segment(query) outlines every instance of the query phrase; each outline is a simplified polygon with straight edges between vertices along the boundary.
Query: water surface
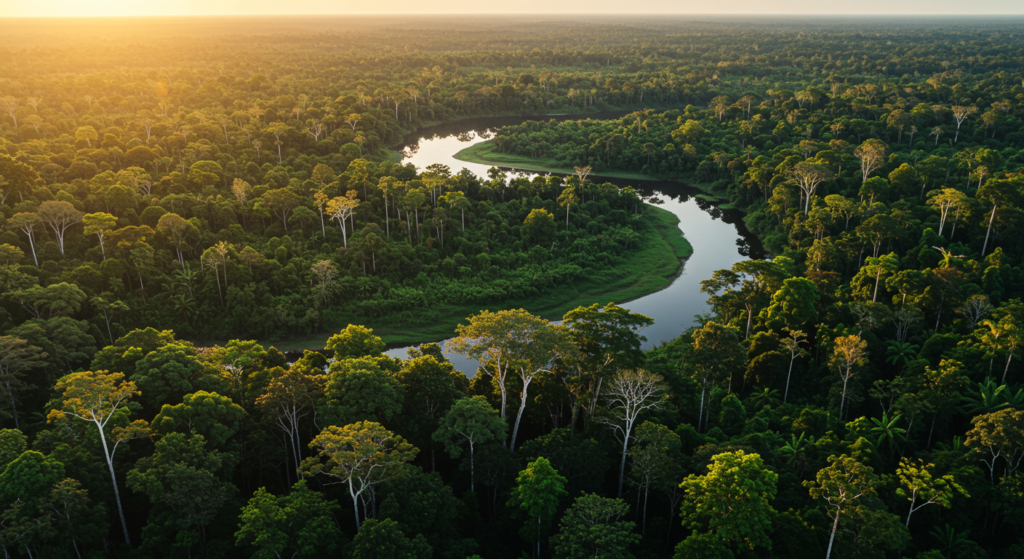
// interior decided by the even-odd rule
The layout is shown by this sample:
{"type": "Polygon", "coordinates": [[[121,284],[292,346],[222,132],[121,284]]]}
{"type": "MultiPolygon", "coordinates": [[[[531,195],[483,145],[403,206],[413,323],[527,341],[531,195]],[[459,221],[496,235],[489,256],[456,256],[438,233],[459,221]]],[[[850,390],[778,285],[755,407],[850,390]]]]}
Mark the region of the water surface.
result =
{"type": "MultiPolygon", "coordinates": [[[[591,178],[623,187],[631,186],[650,203],[669,210],[679,217],[681,230],[694,249],[693,255],[685,261],[680,272],[670,285],[661,290],[627,302],[616,302],[630,311],[648,315],[655,323],[640,333],[648,339],[643,347],[649,348],[674,338],[696,323],[695,317],[709,310],[706,295],[700,292],[700,281],[709,278],[715,270],[730,267],[738,261],[766,256],[761,244],[743,225],[741,211],[723,210],[712,203],[697,197],[698,190],[678,182],[604,178],[592,173],[591,178]]],[[[465,168],[484,178],[490,166],[456,160],[453,156],[463,149],[492,137],[498,127],[522,123],[526,119],[519,117],[501,117],[464,120],[424,130],[408,137],[402,149],[404,156],[403,163],[411,163],[421,171],[431,164],[446,164],[454,174],[465,168]]],[[[457,369],[472,376],[478,364],[459,355],[445,352],[457,369]]],[[[406,358],[408,346],[390,348],[387,353],[395,357],[406,358]]],[[[612,118],[625,113],[609,113],[604,115],[591,115],[586,118],[612,118]]],[[[504,169],[531,177],[537,173],[508,168],[504,169]]],[[[555,117],[562,120],[571,117],[555,117]]]]}

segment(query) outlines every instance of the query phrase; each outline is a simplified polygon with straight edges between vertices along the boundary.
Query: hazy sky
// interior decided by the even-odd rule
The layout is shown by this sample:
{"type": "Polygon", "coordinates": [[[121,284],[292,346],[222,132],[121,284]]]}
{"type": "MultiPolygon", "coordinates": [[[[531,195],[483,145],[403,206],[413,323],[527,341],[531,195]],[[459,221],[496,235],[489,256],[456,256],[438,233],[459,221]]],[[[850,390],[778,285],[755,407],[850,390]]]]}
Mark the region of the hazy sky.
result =
{"type": "Polygon", "coordinates": [[[424,13],[554,13],[582,15],[599,13],[754,14],[898,14],[921,15],[946,14],[1024,14],[1024,0],[977,0],[970,2],[959,0],[861,0],[855,3],[825,2],[818,0],[720,0],[712,2],[704,0],[523,0],[516,2],[482,2],[478,0],[391,0],[387,2],[342,0],[0,0],[0,16],[116,16],[258,14],[401,14],[424,13]]]}

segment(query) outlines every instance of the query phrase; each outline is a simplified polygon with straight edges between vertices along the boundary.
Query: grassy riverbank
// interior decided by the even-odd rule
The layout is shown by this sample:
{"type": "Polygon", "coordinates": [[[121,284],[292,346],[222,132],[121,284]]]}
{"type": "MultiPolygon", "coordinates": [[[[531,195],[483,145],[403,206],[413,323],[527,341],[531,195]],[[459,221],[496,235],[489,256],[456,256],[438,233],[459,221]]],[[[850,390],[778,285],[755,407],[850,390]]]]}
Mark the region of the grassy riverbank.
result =
{"type": "MultiPolygon", "coordinates": [[[[570,285],[564,285],[527,299],[508,301],[498,305],[486,305],[487,309],[492,311],[513,308],[522,308],[549,319],[560,319],[565,312],[579,306],[629,301],[657,291],[668,286],[679,272],[682,260],[690,256],[694,251],[678,227],[679,220],[671,211],[648,205],[646,211],[655,226],[644,233],[634,250],[618,265],[570,285]]],[[[444,339],[452,336],[457,325],[464,322],[467,317],[480,311],[482,307],[452,306],[444,309],[447,319],[424,324],[375,324],[374,320],[360,321],[366,326],[370,327],[389,344],[408,344],[444,339]]],[[[283,351],[293,351],[322,348],[326,340],[333,332],[276,340],[263,340],[264,345],[272,345],[283,351]]]]}
{"type": "MultiPolygon", "coordinates": [[[[455,159],[472,163],[495,166],[512,167],[532,171],[572,175],[575,171],[571,168],[559,166],[554,160],[536,159],[518,155],[502,153],[497,151],[492,140],[488,140],[466,148],[454,155],[455,159]]],[[[601,171],[594,174],[605,177],[644,180],[657,180],[657,177],[638,173],[610,171],[601,171]]]]}

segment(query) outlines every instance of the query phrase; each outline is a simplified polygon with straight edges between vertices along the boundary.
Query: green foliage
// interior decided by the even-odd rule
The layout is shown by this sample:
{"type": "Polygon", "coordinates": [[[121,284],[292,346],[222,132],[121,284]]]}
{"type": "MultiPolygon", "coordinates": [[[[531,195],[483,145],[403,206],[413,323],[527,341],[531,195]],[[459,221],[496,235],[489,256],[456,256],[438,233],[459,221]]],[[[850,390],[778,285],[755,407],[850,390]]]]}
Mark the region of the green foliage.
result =
{"type": "Polygon", "coordinates": [[[364,357],[374,357],[383,352],[385,346],[382,340],[372,334],[372,329],[356,325],[349,325],[339,333],[329,338],[326,343],[325,349],[334,352],[335,359],[339,360],[364,357]]]}
{"type": "Polygon", "coordinates": [[[690,475],[681,484],[685,492],[682,510],[683,525],[701,531],[707,530],[724,547],[732,549],[763,547],[771,548],[771,541],[768,537],[775,512],[770,503],[776,496],[778,476],[766,468],[760,456],[756,454],[748,454],[741,450],[736,452],[714,455],[708,468],[709,473],[702,476],[690,475]]]}
{"type": "Polygon", "coordinates": [[[559,559],[582,559],[596,557],[607,559],[631,559],[635,556],[629,551],[631,545],[640,542],[640,535],[634,532],[634,522],[618,520],[628,512],[628,505],[620,499],[612,499],[584,493],[569,508],[560,521],[559,532],[551,538],[553,556],[559,559]]]}
{"type": "Polygon", "coordinates": [[[320,557],[513,557],[528,550],[514,535],[523,510],[531,555],[579,556],[708,557],[1015,557],[1020,556],[1024,389],[1020,385],[1024,287],[1022,65],[1018,20],[792,21],[742,24],[665,18],[601,23],[447,19],[401,27],[383,18],[300,19],[229,24],[197,19],[184,28],[137,20],[84,26],[25,21],[5,30],[4,89],[0,102],[0,426],[0,506],[0,542],[10,557],[320,557]],[[699,277],[711,310],[679,338],[645,352],[651,319],[612,304],[668,284],[691,249],[660,202],[695,205],[727,224],[743,222],[774,257],[764,260],[755,240],[737,249],[749,259],[699,277]],[[459,157],[554,172],[534,178],[497,168],[480,177],[435,164],[418,171],[390,151],[410,135],[486,130],[494,137],[459,157]],[[630,369],[656,371],[668,393],[617,440],[599,422],[624,409],[612,383],[630,369]],[[485,362],[471,385],[434,344],[402,361],[383,356],[384,341],[442,339],[467,315],[480,323],[460,330],[451,348],[485,362]],[[610,456],[621,448],[632,512],[608,496],[610,456]],[[285,355],[254,340],[286,338],[291,348],[313,347],[338,330],[321,352],[285,355]],[[678,180],[702,189],[605,181],[597,175],[678,180]],[[559,113],[556,119],[452,122],[469,116],[559,113]],[[579,498],[558,518],[561,489],[579,498]],[[565,321],[555,327],[519,307],[565,321]],[[501,445],[513,425],[522,444],[501,445]],[[262,486],[244,507],[234,497],[262,486]],[[470,468],[469,493],[456,462],[470,468]]]}
{"type": "Polygon", "coordinates": [[[277,497],[261,486],[242,509],[239,519],[239,528],[235,535],[238,545],[246,545],[254,550],[253,557],[257,559],[270,559],[287,555],[299,558],[311,558],[332,553],[341,548],[345,541],[345,536],[339,529],[332,516],[341,508],[338,504],[327,499],[321,493],[311,490],[304,480],[297,483],[289,494],[277,497]]]}
{"type": "Polygon", "coordinates": [[[433,551],[421,533],[412,539],[407,538],[399,528],[397,523],[389,519],[378,521],[370,518],[359,532],[352,543],[351,558],[356,559],[429,559],[433,551]]]}

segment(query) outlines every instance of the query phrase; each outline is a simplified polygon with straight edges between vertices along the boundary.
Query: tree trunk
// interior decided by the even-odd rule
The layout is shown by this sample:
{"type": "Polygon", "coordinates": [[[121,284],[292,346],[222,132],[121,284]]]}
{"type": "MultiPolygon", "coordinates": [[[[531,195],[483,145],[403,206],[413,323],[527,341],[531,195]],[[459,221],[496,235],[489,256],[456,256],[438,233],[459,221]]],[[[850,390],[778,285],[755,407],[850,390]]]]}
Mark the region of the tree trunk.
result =
{"type": "Polygon", "coordinates": [[[474,441],[470,440],[470,451],[471,473],[471,492],[475,493],[475,466],[474,447],[473,442],[474,441]]]}
{"type": "Polygon", "coordinates": [[[99,432],[104,453],[108,466],[112,481],[116,502],[126,544],[131,547],[130,538],[125,518],[121,501],[111,454],[108,449],[106,438],[101,425],[96,423],[99,432]]]}
{"type": "Polygon", "coordinates": [[[998,204],[994,204],[992,209],[984,243],[981,255],[982,259],[984,257],[987,247],[993,222],[994,222],[994,215],[997,208],[998,204]]]}
{"type": "Polygon", "coordinates": [[[620,471],[618,479],[618,485],[617,498],[621,498],[624,475],[624,471],[628,447],[629,430],[627,427],[624,438],[621,460],[620,461],[620,471]]]}
{"type": "Polygon", "coordinates": [[[518,411],[515,422],[510,443],[509,450],[514,450],[519,426],[520,426],[521,417],[524,410],[527,399],[527,393],[530,382],[529,380],[524,383],[521,398],[521,404],[518,411]]]}
{"type": "Polygon", "coordinates": [[[643,513],[642,526],[642,535],[645,535],[646,527],[646,510],[648,502],[649,484],[645,484],[644,499],[643,513]]]}
{"type": "Polygon", "coordinates": [[[114,340],[112,336],[111,323],[108,312],[105,308],[104,310],[104,316],[106,324],[108,331],[108,335],[110,339],[112,345],[114,345],[114,340]]]}
{"type": "MultiPolygon", "coordinates": [[[[223,308],[224,304],[224,300],[223,295],[221,290],[220,279],[220,275],[218,271],[216,266],[214,266],[215,277],[217,282],[219,298],[223,308]]],[[[141,275],[140,280],[141,282],[141,275]]]]}
{"type": "Polygon", "coordinates": [[[537,532],[536,547],[536,557],[539,559],[540,557],[540,538],[541,522],[541,518],[542,517],[538,516],[537,532]]]}
{"type": "Polygon", "coordinates": [[[845,401],[845,397],[847,393],[847,385],[849,378],[849,373],[844,378],[844,382],[841,397],[841,405],[838,416],[839,421],[842,421],[842,415],[844,407],[845,401]]]}
{"type": "Polygon", "coordinates": [[[30,242],[30,246],[33,256],[34,262],[37,268],[39,267],[38,259],[34,247],[34,242],[33,235],[29,233],[28,237],[30,242]]]}
{"type": "Polygon", "coordinates": [[[880,280],[880,275],[882,268],[881,264],[877,265],[876,276],[876,281],[873,294],[872,303],[876,303],[877,299],[878,288],[880,280]]]}
{"type": "Polygon", "coordinates": [[[791,361],[790,361],[784,393],[784,403],[788,402],[787,401],[788,393],[788,389],[790,382],[791,375],[793,363],[795,359],[795,355],[791,353],[791,361]]]}
{"type": "Polygon", "coordinates": [[[358,503],[358,495],[354,492],[353,483],[352,479],[350,477],[349,482],[350,493],[353,503],[353,507],[355,518],[356,525],[358,534],[360,528],[360,523],[358,503]]]}
{"type": "Polygon", "coordinates": [[[5,381],[5,386],[11,399],[12,405],[12,415],[14,419],[15,423],[15,428],[20,430],[20,425],[18,419],[18,417],[15,400],[9,381],[5,381]]]}
{"type": "Polygon", "coordinates": [[[703,416],[704,399],[705,389],[703,386],[702,389],[700,403],[700,409],[698,417],[698,421],[697,432],[700,433],[701,431],[701,424],[703,416]]]}
{"type": "Polygon", "coordinates": [[[830,558],[831,551],[834,541],[835,534],[837,530],[839,519],[839,509],[837,509],[834,523],[829,542],[827,550],[826,559],[830,558]]]}

